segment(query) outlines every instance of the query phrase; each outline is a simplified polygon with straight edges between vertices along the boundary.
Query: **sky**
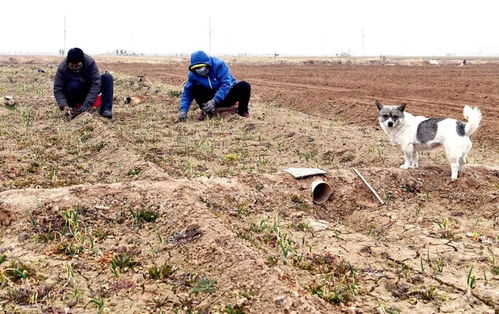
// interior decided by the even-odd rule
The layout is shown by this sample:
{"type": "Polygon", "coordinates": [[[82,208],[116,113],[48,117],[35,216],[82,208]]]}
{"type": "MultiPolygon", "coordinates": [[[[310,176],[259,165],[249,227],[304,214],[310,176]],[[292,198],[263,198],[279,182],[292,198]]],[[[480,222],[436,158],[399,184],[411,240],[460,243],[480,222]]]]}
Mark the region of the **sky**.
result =
{"type": "Polygon", "coordinates": [[[342,1],[310,0],[285,1],[277,0],[213,0],[209,1],[191,0],[157,1],[151,0],[130,1],[100,0],[70,1],[55,0],[5,0],[0,2],[0,54],[57,54],[60,48],[80,47],[88,54],[112,53],[118,49],[152,55],[164,55],[187,54],[197,50],[203,50],[213,55],[272,55],[277,53],[283,56],[334,56],[341,53],[356,56],[445,56],[450,55],[499,56],[499,17],[499,0],[476,0],[470,1],[452,0],[346,0],[342,1]]]}

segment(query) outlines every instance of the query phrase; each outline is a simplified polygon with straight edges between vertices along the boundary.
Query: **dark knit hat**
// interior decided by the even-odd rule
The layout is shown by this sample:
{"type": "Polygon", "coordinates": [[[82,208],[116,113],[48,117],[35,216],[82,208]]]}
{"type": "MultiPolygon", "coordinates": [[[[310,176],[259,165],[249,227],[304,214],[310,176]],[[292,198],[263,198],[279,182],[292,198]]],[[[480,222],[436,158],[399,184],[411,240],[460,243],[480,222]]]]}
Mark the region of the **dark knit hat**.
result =
{"type": "Polygon", "coordinates": [[[83,51],[79,48],[73,48],[68,51],[67,60],[68,63],[73,63],[84,62],[84,55],[83,51]]]}

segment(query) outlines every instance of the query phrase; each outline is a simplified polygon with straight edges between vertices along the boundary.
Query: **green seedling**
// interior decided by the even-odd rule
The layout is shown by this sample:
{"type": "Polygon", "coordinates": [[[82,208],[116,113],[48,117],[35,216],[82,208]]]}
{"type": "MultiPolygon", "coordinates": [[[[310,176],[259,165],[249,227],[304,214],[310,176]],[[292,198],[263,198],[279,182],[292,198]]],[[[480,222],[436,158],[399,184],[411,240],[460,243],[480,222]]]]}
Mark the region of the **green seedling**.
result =
{"type": "Polygon", "coordinates": [[[170,278],[175,271],[172,266],[166,263],[163,264],[163,265],[159,267],[155,265],[149,268],[148,273],[151,278],[154,279],[164,280],[165,279],[170,278]]]}
{"type": "Polygon", "coordinates": [[[269,256],[266,261],[267,262],[265,262],[267,266],[272,267],[276,266],[278,262],[278,257],[274,256],[269,256]]]}
{"type": "Polygon", "coordinates": [[[467,276],[467,285],[470,289],[474,289],[475,288],[476,280],[475,275],[472,274],[473,268],[473,266],[471,266],[467,276]]]}
{"type": "Polygon", "coordinates": [[[134,168],[130,169],[127,173],[127,176],[138,176],[142,171],[142,169],[137,167],[138,168],[134,168]]]}
{"type": "Polygon", "coordinates": [[[248,207],[246,203],[238,203],[236,211],[238,216],[241,218],[248,216],[250,213],[249,207],[248,207]]]}
{"type": "Polygon", "coordinates": [[[90,300],[90,302],[96,305],[99,313],[102,312],[102,311],[104,307],[104,301],[102,297],[98,297],[100,298],[94,298],[90,300]]]}
{"type": "Polygon", "coordinates": [[[71,255],[69,256],[80,254],[84,252],[84,247],[73,242],[69,241],[65,241],[58,246],[57,250],[61,253],[67,255],[71,255]]]}
{"type": "Polygon", "coordinates": [[[145,222],[155,222],[159,216],[158,212],[155,208],[151,206],[151,207],[144,209],[134,209],[133,207],[129,207],[130,212],[133,219],[140,223],[145,222]]]}
{"type": "Polygon", "coordinates": [[[230,314],[244,314],[246,313],[242,307],[237,305],[236,306],[228,305],[225,308],[225,313],[230,314]]]}
{"type": "Polygon", "coordinates": [[[129,270],[133,270],[136,267],[140,265],[140,262],[135,261],[134,257],[128,253],[123,253],[121,254],[115,255],[111,261],[110,262],[111,269],[113,273],[113,274],[117,275],[121,273],[126,272],[129,270]]]}
{"type": "Polygon", "coordinates": [[[176,97],[174,98],[180,97],[180,96],[182,92],[181,90],[170,90],[169,89],[168,94],[171,97],[176,97]]]}
{"type": "Polygon", "coordinates": [[[438,221],[434,221],[435,224],[438,225],[439,228],[443,230],[448,230],[449,228],[449,223],[448,218],[443,218],[440,222],[438,221]]]}
{"type": "Polygon", "coordinates": [[[425,269],[423,261],[423,257],[421,255],[420,260],[420,268],[422,273],[425,273],[425,269]]]}
{"type": "Polygon", "coordinates": [[[35,271],[32,268],[25,264],[21,262],[16,261],[12,261],[10,265],[4,272],[5,276],[7,276],[11,281],[16,282],[17,282],[22,279],[27,279],[35,275],[35,271]]]}
{"type": "Polygon", "coordinates": [[[65,233],[68,231],[73,235],[74,235],[79,232],[79,227],[78,212],[75,210],[71,208],[67,210],[61,213],[61,214],[65,221],[65,224],[63,233],[65,233]]]}
{"type": "Polygon", "coordinates": [[[91,150],[96,151],[94,152],[99,152],[107,146],[107,143],[102,141],[97,144],[91,147],[91,150]]]}
{"type": "Polygon", "coordinates": [[[3,255],[0,255],[0,265],[4,262],[6,261],[7,257],[4,253],[3,255]]]}
{"type": "Polygon", "coordinates": [[[213,279],[203,278],[201,278],[193,288],[192,287],[191,293],[195,294],[204,293],[213,293],[217,290],[216,289],[217,280],[213,279]]]}
{"type": "Polygon", "coordinates": [[[93,234],[97,239],[102,240],[106,239],[109,235],[108,231],[104,229],[97,229],[95,230],[94,230],[93,234]]]}

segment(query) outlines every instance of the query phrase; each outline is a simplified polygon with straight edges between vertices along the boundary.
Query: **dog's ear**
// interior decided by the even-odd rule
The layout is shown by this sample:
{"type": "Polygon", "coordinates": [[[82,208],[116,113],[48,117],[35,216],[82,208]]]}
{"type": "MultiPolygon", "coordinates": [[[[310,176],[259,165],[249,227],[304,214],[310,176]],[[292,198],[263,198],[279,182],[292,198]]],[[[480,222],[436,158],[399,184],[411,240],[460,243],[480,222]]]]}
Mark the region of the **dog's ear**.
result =
{"type": "Polygon", "coordinates": [[[383,106],[378,100],[375,100],[375,103],[379,111],[380,110],[384,107],[383,106]]]}
{"type": "Polygon", "coordinates": [[[398,107],[398,109],[399,111],[404,112],[405,108],[406,108],[406,104],[404,102],[402,105],[398,107]]]}

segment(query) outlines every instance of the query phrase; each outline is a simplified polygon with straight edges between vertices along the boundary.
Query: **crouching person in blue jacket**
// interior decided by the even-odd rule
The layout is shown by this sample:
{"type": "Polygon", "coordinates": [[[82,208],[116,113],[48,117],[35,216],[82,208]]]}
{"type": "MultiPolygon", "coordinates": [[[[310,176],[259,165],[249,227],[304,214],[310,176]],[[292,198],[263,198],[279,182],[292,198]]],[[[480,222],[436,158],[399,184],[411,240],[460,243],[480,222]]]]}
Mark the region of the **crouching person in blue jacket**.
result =
{"type": "Polygon", "coordinates": [[[250,84],[245,81],[237,82],[231,73],[226,63],[222,60],[218,58],[209,56],[203,51],[197,51],[191,54],[188,79],[184,87],[180,102],[178,119],[181,121],[186,121],[188,109],[194,99],[202,111],[197,120],[204,120],[206,116],[211,116],[217,107],[231,107],[238,101],[238,114],[243,117],[249,118],[248,106],[251,90],[250,84]]]}
{"type": "Polygon", "coordinates": [[[73,118],[80,113],[88,111],[91,108],[96,108],[100,107],[100,115],[111,120],[112,116],[113,94],[113,78],[110,73],[106,73],[101,75],[94,59],[86,54],[79,48],[73,48],[68,51],[67,56],[59,65],[54,81],[54,95],[60,109],[73,118]]]}

